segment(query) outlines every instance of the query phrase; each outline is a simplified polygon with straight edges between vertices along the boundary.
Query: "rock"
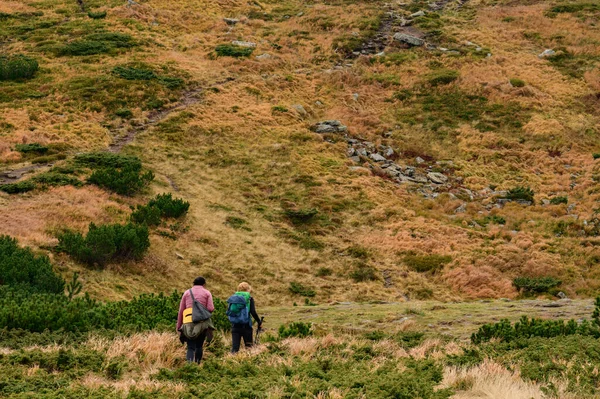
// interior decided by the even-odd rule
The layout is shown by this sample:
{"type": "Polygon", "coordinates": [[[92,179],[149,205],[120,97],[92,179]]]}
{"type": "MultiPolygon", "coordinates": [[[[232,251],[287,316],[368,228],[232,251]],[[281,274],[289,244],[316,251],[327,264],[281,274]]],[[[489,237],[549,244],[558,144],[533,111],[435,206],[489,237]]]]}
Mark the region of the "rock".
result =
{"type": "Polygon", "coordinates": [[[256,43],[243,41],[237,41],[238,40],[230,42],[234,45],[242,47],[248,47],[252,48],[256,47],[256,43]]]}
{"type": "Polygon", "coordinates": [[[319,122],[311,127],[311,131],[312,130],[317,133],[342,133],[347,131],[347,127],[338,120],[327,120],[325,121],[319,122]]]}
{"type": "Polygon", "coordinates": [[[259,55],[255,57],[257,60],[265,60],[273,58],[272,55],[268,54],[269,53],[265,53],[260,55],[259,55]]]}
{"type": "Polygon", "coordinates": [[[305,109],[302,105],[298,104],[295,104],[291,106],[297,111],[300,116],[304,117],[308,115],[307,111],[305,109]]]}
{"type": "Polygon", "coordinates": [[[380,57],[385,56],[385,52],[383,51],[380,52],[375,54],[374,56],[376,57],[380,57]]]}
{"type": "Polygon", "coordinates": [[[570,204],[567,208],[567,212],[569,213],[573,211],[576,208],[576,204],[570,204]]]}
{"type": "Polygon", "coordinates": [[[418,17],[425,16],[425,12],[421,10],[419,11],[414,13],[410,15],[410,18],[416,18],[418,17]]]}
{"type": "Polygon", "coordinates": [[[372,172],[367,168],[359,166],[352,166],[348,168],[350,169],[349,170],[353,172],[358,172],[366,174],[370,174],[372,172]]]}
{"type": "Polygon", "coordinates": [[[353,95],[352,96],[354,101],[358,101],[359,97],[359,94],[357,93],[353,93],[353,95]]]}
{"type": "Polygon", "coordinates": [[[358,163],[360,163],[360,157],[358,156],[351,156],[350,158],[353,162],[358,163]]]}
{"type": "Polygon", "coordinates": [[[386,157],[390,157],[390,156],[394,155],[394,150],[390,147],[388,147],[384,152],[384,156],[386,157]]]}
{"type": "Polygon", "coordinates": [[[425,162],[426,161],[422,158],[420,157],[416,157],[418,158],[415,158],[415,161],[419,164],[421,164],[425,162]]]}
{"type": "Polygon", "coordinates": [[[466,204],[462,203],[464,204],[462,204],[454,210],[454,213],[457,214],[466,212],[466,204]]]}
{"type": "Polygon", "coordinates": [[[556,53],[554,50],[550,49],[547,49],[538,55],[539,58],[544,58],[556,55],[556,53]]]}
{"type": "Polygon", "coordinates": [[[436,172],[431,172],[427,174],[427,176],[431,182],[432,182],[436,184],[443,184],[447,182],[448,178],[444,175],[442,173],[436,172]]]}
{"type": "Polygon", "coordinates": [[[297,17],[301,17],[305,14],[302,12],[298,12],[300,13],[296,14],[297,17]]]}
{"type": "Polygon", "coordinates": [[[383,135],[383,137],[388,138],[392,137],[393,133],[392,131],[387,131],[389,132],[384,132],[383,135]]]}
{"type": "Polygon", "coordinates": [[[223,18],[224,22],[226,22],[228,26],[229,25],[233,26],[236,25],[239,21],[239,19],[231,18],[223,18]]]}
{"type": "Polygon", "coordinates": [[[413,181],[417,183],[425,184],[428,183],[428,180],[426,176],[421,174],[415,174],[413,177],[413,181]]]}
{"type": "Polygon", "coordinates": [[[413,46],[423,46],[426,42],[422,39],[418,38],[418,37],[403,33],[396,33],[393,37],[394,40],[413,46]]]}
{"type": "Polygon", "coordinates": [[[564,292],[560,291],[562,292],[558,292],[556,296],[561,299],[567,299],[567,295],[564,292]]]}
{"type": "Polygon", "coordinates": [[[407,166],[404,172],[404,174],[410,177],[412,177],[414,174],[416,170],[414,167],[411,167],[407,166]]]}
{"type": "Polygon", "coordinates": [[[360,148],[356,150],[356,153],[361,156],[363,156],[365,157],[369,155],[366,149],[364,148],[360,148]]]}
{"type": "Polygon", "coordinates": [[[347,156],[350,157],[354,156],[356,154],[356,150],[352,147],[349,147],[347,151],[347,156]]]}
{"type": "Polygon", "coordinates": [[[546,206],[550,204],[550,200],[546,199],[542,199],[541,201],[544,206],[546,206]]]}
{"type": "Polygon", "coordinates": [[[547,303],[539,305],[539,306],[547,308],[556,308],[564,306],[565,304],[558,301],[554,301],[554,302],[547,303]]]}
{"type": "Polygon", "coordinates": [[[323,106],[323,103],[322,102],[317,100],[316,102],[315,100],[315,105],[319,106],[319,107],[323,106]]]}
{"type": "Polygon", "coordinates": [[[177,252],[175,252],[175,254],[177,258],[178,259],[183,260],[184,258],[185,257],[181,254],[177,252]]]}
{"type": "Polygon", "coordinates": [[[371,159],[376,162],[385,162],[387,159],[381,155],[377,153],[372,153],[370,156],[371,159]]]}

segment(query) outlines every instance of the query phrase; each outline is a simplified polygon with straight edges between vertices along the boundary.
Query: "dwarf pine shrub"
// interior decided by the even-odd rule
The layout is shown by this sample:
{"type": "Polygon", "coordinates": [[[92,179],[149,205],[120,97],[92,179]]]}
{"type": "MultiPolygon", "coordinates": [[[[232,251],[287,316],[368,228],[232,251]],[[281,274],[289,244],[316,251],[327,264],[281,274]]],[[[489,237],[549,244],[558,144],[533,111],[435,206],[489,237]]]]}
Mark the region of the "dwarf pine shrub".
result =
{"type": "Polygon", "coordinates": [[[171,193],[167,194],[159,194],[153,199],[149,201],[147,205],[138,205],[131,216],[132,221],[139,224],[145,224],[149,226],[159,225],[162,217],[177,218],[183,216],[189,209],[190,203],[179,198],[173,199],[171,193]]]}
{"type": "Polygon", "coordinates": [[[49,147],[38,143],[32,143],[28,144],[19,144],[15,145],[15,150],[21,153],[26,154],[30,153],[43,154],[47,153],[49,151],[49,147]]]}
{"type": "Polygon", "coordinates": [[[297,322],[293,322],[288,325],[280,325],[278,332],[279,338],[283,339],[291,337],[306,337],[312,335],[312,323],[297,322]]]}
{"type": "Polygon", "coordinates": [[[125,224],[127,225],[113,224],[96,226],[94,223],[90,223],[88,232],[85,236],[78,232],[68,230],[58,235],[59,247],[79,262],[86,264],[90,266],[97,265],[101,267],[110,262],[114,262],[141,259],[150,246],[148,229],[145,225],[125,224]]]}
{"type": "Polygon", "coordinates": [[[430,73],[426,76],[426,80],[431,86],[435,86],[446,85],[453,82],[458,79],[460,75],[458,71],[446,69],[441,69],[430,73]]]}
{"type": "Polygon", "coordinates": [[[25,287],[29,290],[46,293],[62,293],[64,289],[65,281],[58,275],[54,273],[53,269],[48,257],[35,255],[29,248],[22,248],[18,246],[17,240],[7,236],[0,236],[0,285],[21,286],[25,287]]]}
{"type": "Polygon", "coordinates": [[[510,200],[521,201],[526,201],[534,203],[534,191],[530,187],[518,186],[508,190],[505,198],[510,200]]]}
{"type": "Polygon", "coordinates": [[[307,297],[313,297],[317,294],[316,293],[313,289],[305,286],[297,282],[291,282],[289,286],[289,290],[291,293],[307,297]]]}
{"type": "Polygon", "coordinates": [[[553,277],[547,277],[518,277],[513,280],[513,286],[520,291],[525,294],[536,294],[548,292],[551,289],[559,286],[563,282],[553,277]]]}
{"type": "Polygon", "coordinates": [[[22,55],[14,55],[10,56],[0,55],[0,81],[16,80],[23,79],[31,79],[39,69],[39,64],[35,59],[22,55]]]}
{"type": "Polygon", "coordinates": [[[453,259],[449,256],[439,255],[408,255],[403,258],[403,262],[410,268],[413,270],[421,273],[431,271],[436,271],[442,268],[445,264],[449,263],[453,259]]]}
{"type": "Polygon", "coordinates": [[[243,57],[247,57],[251,55],[255,48],[250,47],[246,47],[230,44],[220,44],[215,49],[217,56],[226,56],[238,58],[243,57]]]}
{"type": "Polygon", "coordinates": [[[127,167],[121,169],[105,168],[94,171],[87,180],[87,182],[109,190],[121,195],[128,196],[132,196],[139,192],[151,182],[154,178],[154,174],[150,171],[142,173],[136,168],[127,167]]]}

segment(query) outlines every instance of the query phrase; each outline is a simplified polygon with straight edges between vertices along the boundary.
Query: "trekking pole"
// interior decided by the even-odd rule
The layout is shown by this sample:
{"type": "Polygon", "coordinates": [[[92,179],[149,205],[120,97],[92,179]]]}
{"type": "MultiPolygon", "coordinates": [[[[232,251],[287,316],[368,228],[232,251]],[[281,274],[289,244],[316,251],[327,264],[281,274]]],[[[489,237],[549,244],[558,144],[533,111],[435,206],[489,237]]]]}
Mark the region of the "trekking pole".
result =
{"type": "Polygon", "coordinates": [[[255,340],[255,345],[259,345],[260,344],[260,340],[259,338],[262,331],[262,325],[264,321],[264,317],[261,317],[260,324],[257,328],[255,340]]]}

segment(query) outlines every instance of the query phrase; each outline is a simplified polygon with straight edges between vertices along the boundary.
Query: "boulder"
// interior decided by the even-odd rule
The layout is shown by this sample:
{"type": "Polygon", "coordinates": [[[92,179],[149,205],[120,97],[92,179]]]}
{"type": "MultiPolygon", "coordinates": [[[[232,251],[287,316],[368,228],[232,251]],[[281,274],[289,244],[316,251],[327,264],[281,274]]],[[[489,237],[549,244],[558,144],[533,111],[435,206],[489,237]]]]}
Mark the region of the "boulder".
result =
{"type": "Polygon", "coordinates": [[[539,58],[544,58],[556,55],[556,53],[554,50],[550,49],[547,49],[538,55],[539,58]]]}
{"type": "Polygon", "coordinates": [[[425,160],[424,159],[420,157],[416,157],[415,161],[419,164],[421,164],[425,162],[425,160]]]}
{"type": "Polygon", "coordinates": [[[439,184],[443,184],[447,182],[448,178],[444,175],[442,173],[434,172],[430,172],[426,175],[432,183],[439,184]]]}
{"type": "Polygon", "coordinates": [[[269,53],[265,53],[260,55],[259,55],[255,57],[257,60],[267,60],[273,58],[272,55],[268,54],[269,53]]]}
{"type": "Polygon", "coordinates": [[[567,295],[563,292],[561,291],[559,292],[558,292],[556,296],[561,299],[567,299],[567,295]]]}
{"type": "Polygon", "coordinates": [[[308,115],[307,111],[305,109],[302,105],[298,104],[291,105],[293,106],[291,107],[294,108],[300,116],[304,117],[308,115]]]}
{"type": "Polygon", "coordinates": [[[387,159],[381,155],[377,153],[372,153],[370,156],[371,159],[376,162],[385,162],[387,159]]]}
{"type": "Polygon", "coordinates": [[[410,18],[416,18],[418,17],[425,16],[425,12],[421,10],[419,11],[414,13],[410,15],[410,18]]]}
{"type": "Polygon", "coordinates": [[[242,47],[247,47],[252,48],[256,47],[256,43],[243,41],[237,41],[238,40],[230,42],[234,45],[242,47]]]}
{"type": "Polygon", "coordinates": [[[235,25],[239,22],[239,19],[233,18],[223,18],[224,22],[228,25],[234,26],[235,25]]]}
{"type": "Polygon", "coordinates": [[[338,120],[328,120],[319,122],[312,126],[310,129],[317,133],[342,133],[347,132],[347,127],[338,120]]]}
{"type": "Polygon", "coordinates": [[[413,46],[423,46],[425,43],[425,41],[415,36],[403,33],[396,33],[393,37],[394,40],[413,46]]]}

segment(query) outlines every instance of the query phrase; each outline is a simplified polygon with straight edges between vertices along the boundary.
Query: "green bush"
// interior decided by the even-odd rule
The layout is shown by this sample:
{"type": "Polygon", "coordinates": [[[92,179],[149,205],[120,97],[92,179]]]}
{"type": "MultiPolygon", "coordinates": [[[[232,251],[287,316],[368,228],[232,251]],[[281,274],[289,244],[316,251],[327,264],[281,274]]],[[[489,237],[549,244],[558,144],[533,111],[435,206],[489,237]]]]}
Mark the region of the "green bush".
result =
{"type": "Polygon", "coordinates": [[[87,35],[84,39],[71,42],[61,47],[57,51],[58,55],[65,56],[81,56],[107,53],[119,48],[130,48],[135,46],[136,44],[132,37],[128,34],[116,33],[97,33],[95,34],[87,35]]]}
{"type": "Polygon", "coordinates": [[[168,194],[159,194],[153,199],[149,201],[147,205],[142,206],[138,205],[131,216],[132,219],[135,223],[144,224],[151,226],[159,225],[162,217],[173,218],[177,218],[182,216],[188,212],[190,203],[181,199],[173,199],[171,193],[168,194]]]}
{"type": "Polygon", "coordinates": [[[93,153],[89,153],[79,154],[74,157],[75,163],[78,165],[88,167],[92,169],[107,168],[114,168],[119,169],[124,168],[128,168],[141,170],[142,166],[141,160],[135,156],[129,156],[111,153],[109,152],[97,152],[93,153]]]}
{"type": "Polygon", "coordinates": [[[23,55],[14,55],[12,56],[0,55],[0,81],[16,80],[23,79],[28,79],[33,77],[39,68],[38,62],[34,59],[23,55]]]}
{"type": "Polygon", "coordinates": [[[525,294],[529,294],[544,293],[549,291],[549,290],[558,286],[562,283],[561,280],[556,279],[552,277],[518,277],[513,280],[513,284],[515,288],[525,294]]]}
{"type": "Polygon", "coordinates": [[[102,19],[106,18],[107,14],[107,12],[105,11],[101,11],[97,12],[89,11],[88,13],[88,17],[92,19],[102,19]]]}
{"type": "Polygon", "coordinates": [[[431,271],[435,272],[443,267],[447,263],[451,262],[452,258],[446,255],[408,255],[403,258],[403,262],[410,268],[413,270],[421,273],[431,271]]]}
{"type": "Polygon", "coordinates": [[[6,236],[0,236],[0,285],[17,286],[24,286],[29,290],[46,293],[62,293],[64,290],[65,281],[58,275],[54,273],[53,268],[47,256],[37,256],[28,248],[20,248],[16,239],[6,236]]]}
{"type": "Polygon", "coordinates": [[[122,108],[115,111],[115,115],[122,118],[127,119],[131,118],[133,115],[132,111],[126,108],[122,108]]]}
{"type": "Polygon", "coordinates": [[[600,329],[586,320],[579,324],[574,319],[567,322],[563,320],[544,320],[532,318],[531,319],[526,316],[522,316],[520,320],[513,325],[506,319],[494,324],[486,324],[479,328],[479,330],[471,336],[471,341],[475,344],[479,344],[495,338],[503,341],[508,342],[521,338],[540,337],[547,338],[577,334],[582,335],[589,335],[600,339],[600,329]]]}
{"type": "Polygon", "coordinates": [[[229,44],[221,44],[223,45],[218,45],[215,49],[216,54],[219,56],[228,56],[237,58],[242,57],[248,57],[254,52],[254,48],[250,47],[246,47],[229,44]]]}
{"type": "Polygon", "coordinates": [[[600,153],[594,153],[592,154],[593,158],[594,159],[599,159],[600,157],[600,153]]]}
{"type": "Polygon", "coordinates": [[[563,204],[567,204],[568,202],[568,197],[566,196],[558,196],[550,199],[550,204],[554,205],[563,204]]]}
{"type": "Polygon", "coordinates": [[[47,153],[49,149],[49,147],[38,143],[32,143],[30,144],[19,144],[15,145],[15,150],[24,154],[32,153],[43,154],[47,153]]]}
{"type": "Polygon", "coordinates": [[[324,267],[322,267],[318,269],[315,275],[317,276],[315,277],[324,277],[329,276],[333,274],[333,272],[330,268],[324,267]]]}
{"type": "Polygon", "coordinates": [[[128,224],[124,225],[114,224],[96,226],[93,222],[89,226],[89,231],[85,237],[80,233],[68,230],[59,235],[59,247],[79,262],[92,266],[93,265],[103,266],[109,262],[132,260],[140,260],[150,246],[148,228],[143,225],[128,224]]]}
{"type": "Polygon", "coordinates": [[[35,189],[35,184],[31,181],[27,180],[16,183],[4,184],[0,185],[0,190],[9,194],[14,194],[27,192],[31,191],[35,189]]]}
{"type": "Polygon", "coordinates": [[[278,334],[280,339],[283,339],[291,337],[306,337],[312,335],[312,323],[295,322],[291,322],[288,326],[282,325],[279,327],[278,334]]]}
{"type": "Polygon", "coordinates": [[[433,72],[427,75],[426,76],[426,80],[431,86],[435,86],[446,85],[453,82],[458,79],[460,75],[458,71],[446,69],[441,69],[433,72]]]}
{"type": "Polygon", "coordinates": [[[31,180],[43,186],[62,186],[71,185],[77,187],[82,185],[81,181],[75,177],[65,174],[50,171],[45,173],[34,176],[31,180]]]}
{"type": "Polygon", "coordinates": [[[87,180],[87,182],[109,190],[121,195],[128,196],[132,196],[139,192],[149,184],[154,178],[154,174],[150,171],[143,173],[137,168],[129,167],[125,167],[121,169],[109,168],[98,169],[94,171],[87,180]]]}
{"type": "Polygon", "coordinates": [[[112,73],[124,79],[129,80],[149,80],[156,79],[157,75],[153,71],[148,69],[131,67],[118,66],[113,68],[112,73]]]}
{"type": "Polygon", "coordinates": [[[525,201],[529,202],[534,203],[534,192],[531,188],[527,187],[518,186],[514,188],[509,189],[505,197],[507,199],[517,201],[525,201]]]}
{"type": "Polygon", "coordinates": [[[377,269],[367,264],[361,262],[351,271],[350,276],[355,282],[374,281],[378,280],[378,274],[377,269]]]}
{"type": "Polygon", "coordinates": [[[525,86],[526,85],[525,81],[522,80],[517,78],[513,78],[509,80],[510,84],[514,87],[516,87],[520,88],[525,86]]]}
{"type": "Polygon", "coordinates": [[[289,286],[289,291],[293,294],[295,294],[307,297],[314,297],[317,293],[312,289],[301,284],[297,282],[291,282],[289,286]]]}

